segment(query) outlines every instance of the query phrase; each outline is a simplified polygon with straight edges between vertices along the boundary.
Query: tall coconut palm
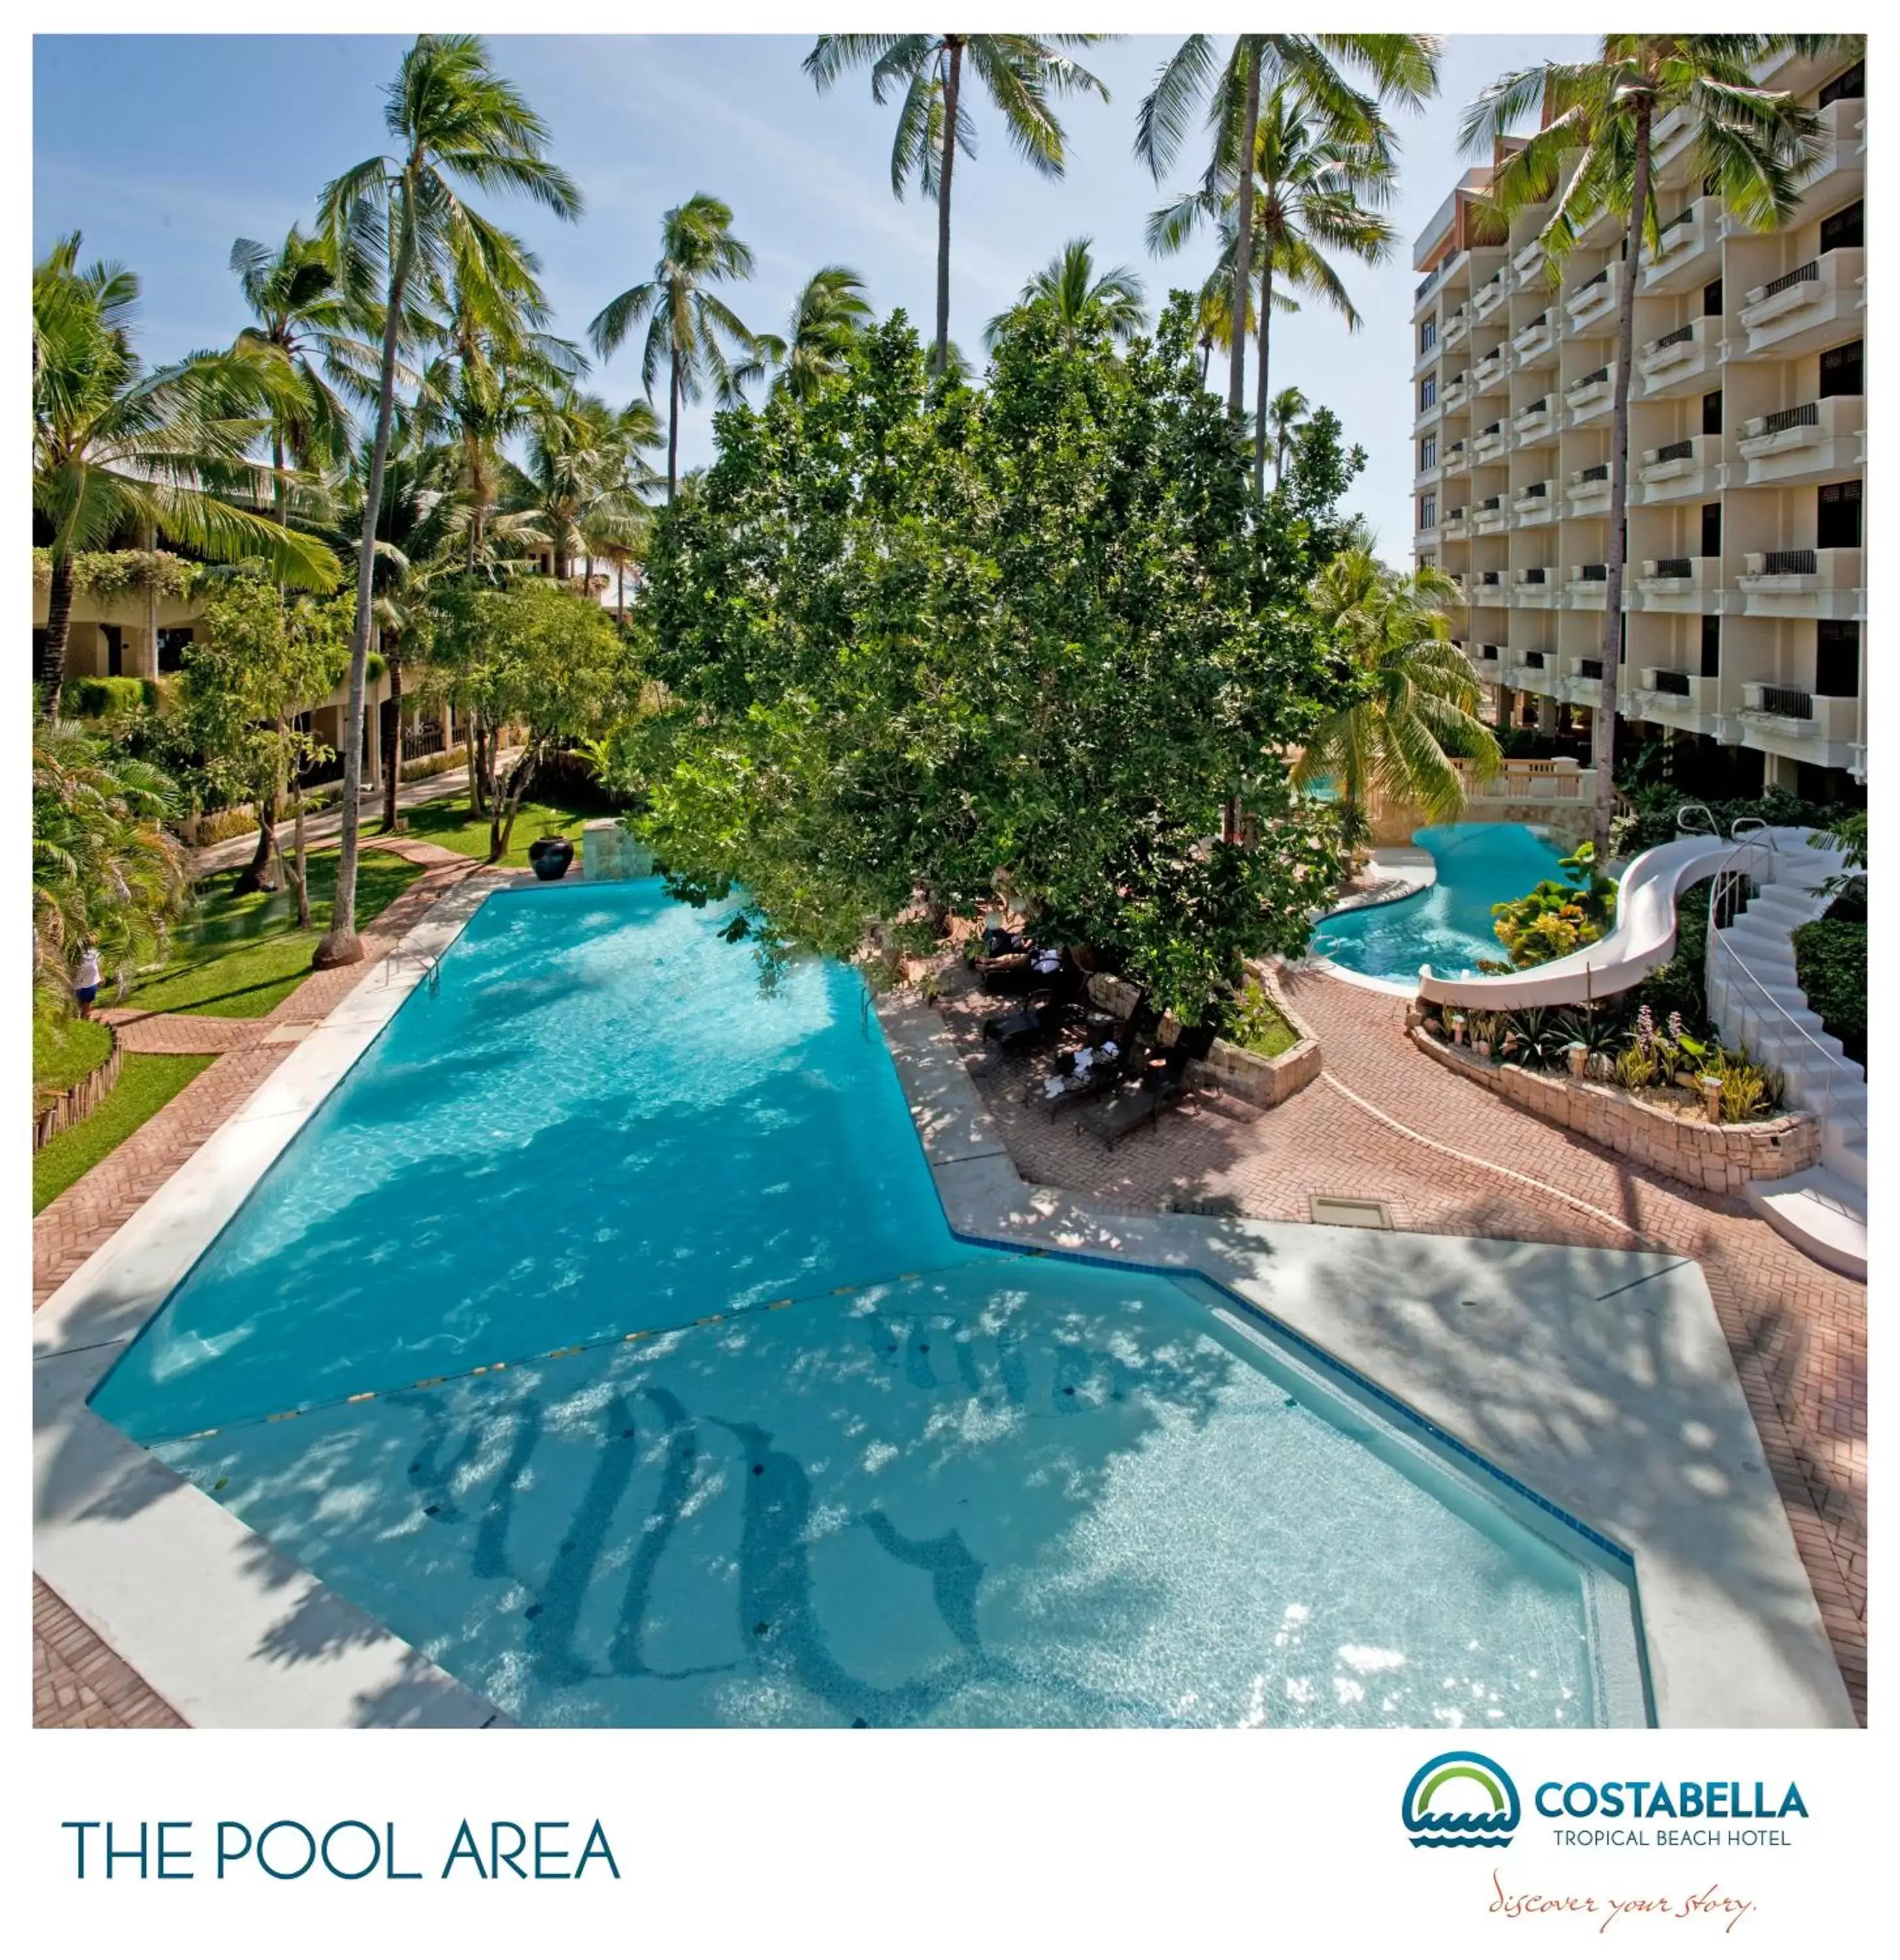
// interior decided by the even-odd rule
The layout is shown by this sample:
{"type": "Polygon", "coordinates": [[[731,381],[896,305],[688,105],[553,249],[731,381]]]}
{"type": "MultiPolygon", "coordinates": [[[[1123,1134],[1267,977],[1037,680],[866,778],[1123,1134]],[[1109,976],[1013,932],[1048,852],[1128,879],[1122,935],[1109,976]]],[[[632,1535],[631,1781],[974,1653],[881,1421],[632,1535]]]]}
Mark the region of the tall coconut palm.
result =
{"type": "MultiPolygon", "coordinates": [[[[1218,203],[1229,183],[1236,189],[1230,319],[1245,316],[1254,273],[1253,174],[1238,169],[1238,160],[1256,154],[1262,104],[1282,86],[1293,86],[1337,138],[1370,142],[1382,123],[1380,106],[1387,100],[1417,107],[1437,91],[1439,38],[1428,34],[1242,34],[1222,63],[1210,35],[1189,35],[1163,65],[1138,113],[1135,151],[1159,183],[1179,153],[1194,108],[1205,97],[1208,101],[1208,124],[1214,135],[1202,192],[1218,203]],[[1345,68],[1363,71],[1375,91],[1369,96],[1348,82],[1345,68]]],[[[1245,339],[1236,336],[1230,348],[1229,414],[1237,423],[1243,415],[1245,339]]]]}
{"type": "Polygon", "coordinates": [[[1055,257],[1027,282],[1015,306],[993,317],[985,330],[985,345],[993,348],[1006,325],[1020,312],[1044,311],[1056,321],[1068,344],[1086,327],[1100,326],[1116,340],[1127,342],[1143,330],[1146,320],[1143,284],[1128,266],[1118,266],[1097,274],[1091,253],[1092,239],[1084,237],[1071,240],[1055,257]]]}
{"type": "Polygon", "coordinates": [[[952,185],[956,155],[975,156],[975,123],[964,98],[965,59],[1004,120],[1010,142],[1039,173],[1058,178],[1064,173],[1065,135],[1052,106],[1052,98],[1087,91],[1109,100],[1107,88],[1064,50],[1092,46],[1105,37],[1092,34],[912,34],[821,35],[803,65],[822,92],[848,68],[869,68],[874,101],[882,106],[897,84],[904,89],[891,159],[891,186],[900,200],[912,177],[938,211],[936,310],[932,371],[944,373],[948,364],[952,185]]]}
{"type": "Polygon", "coordinates": [[[723,406],[739,400],[746,365],[756,357],[757,339],[711,287],[750,277],[755,259],[751,247],[732,234],[732,209],[702,191],[662,215],[662,253],[650,279],[617,295],[591,321],[588,337],[602,358],[610,355],[641,323],[648,323],[641,359],[641,385],[651,397],[663,360],[668,370],[667,496],[670,504],[677,491],[678,426],[682,402],[699,400],[708,380],[723,406]]]}
{"type": "Polygon", "coordinates": [[[199,355],[148,373],[133,348],[131,332],[140,288],[135,275],[116,264],[78,267],[79,235],[60,239],[33,273],[33,508],[50,531],[49,622],[35,671],[46,714],[57,715],[68,639],[75,553],[107,546],[123,533],[173,538],[218,560],[259,559],[284,582],[326,590],[341,574],[336,557],[321,541],[261,515],[279,479],[247,460],[291,393],[282,362],[255,347],[199,355]]]}
{"type": "Polygon", "coordinates": [[[1298,387],[1289,387],[1277,391],[1268,404],[1266,420],[1271,433],[1275,455],[1275,488],[1279,488],[1286,451],[1297,431],[1304,425],[1310,412],[1310,402],[1298,387]]]}
{"type": "Polygon", "coordinates": [[[826,378],[841,371],[844,354],[872,314],[863,279],[848,267],[835,265],[823,267],[807,282],[794,302],[785,336],[760,336],[758,344],[760,357],[777,368],[771,391],[801,402],[812,399],[826,378]]]}
{"type": "Polygon", "coordinates": [[[1464,652],[1450,639],[1446,607],[1459,601],[1457,586],[1437,567],[1398,575],[1383,567],[1368,549],[1354,546],[1339,553],[1313,583],[1309,599],[1316,617],[1365,687],[1363,697],[1336,711],[1315,730],[1291,772],[1295,786],[1306,788],[1329,780],[1337,791],[1350,842],[1364,841],[1368,800],[1375,793],[1417,808],[1435,821],[1453,818],[1462,804],[1464,785],[1450,758],[1468,757],[1481,775],[1496,770],[1501,758],[1495,737],[1478,717],[1481,690],[1464,652]]]}
{"type": "Polygon", "coordinates": [[[1534,113],[1541,126],[1498,159],[1488,196],[1504,215],[1552,204],[1539,234],[1548,275],[1555,282],[1580,237],[1606,215],[1622,221],[1625,271],[1618,289],[1600,701],[1593,719],[1593,762],[1596,774],[1595,842],[1599,859],[1606,857],[1615,795],[1614,767],[1626,547],[1629,390],[1634,364],[1634,305],[1641,249],[1660,237],[1653,174],[1653,129],[1663,118],[1680,110],[1686,117],[1695,154],[1692,170],[1741,224],[1764,232],[1788,223],[1821,148],[1820,123],[1787,93],[1761,88],[1753,70],[1777,52],[1821,53],[1851,46],[1857,37],[1736,35],[1606,36],[1593,61],[1547,64],[1504,75],[1464,112],[1459,135],[1467,152],[1497,155],[1504,138],[1534,113]]]}
{"type": "Polygon", "coordinates": [[[357,602],[343,735],[344,775],[339,855],[332,921],[313,958],[317,966],[347,964],[362,956],[355,923],[367,656],[372,622],[371,581],[377,523],[393,422],[397,355],[412,282],[442,277],[451,264],[476,278],[497,264],[506,237],[465,201],[465,190],[511,190],[528,196],[563,219],[578,218],[582,202],[578,187],[546,157],[546,127],[517,89],[492,70],[485,43],[475,36],[422,34],[404,55],[385,105],[384,123],[398,149],[360,162],[325,187],[321,205],[324,234],[336,243],[346,289],[366,302],[373,288],[383,312],[384,329],[371,457],[358,555],[357,602]]]}

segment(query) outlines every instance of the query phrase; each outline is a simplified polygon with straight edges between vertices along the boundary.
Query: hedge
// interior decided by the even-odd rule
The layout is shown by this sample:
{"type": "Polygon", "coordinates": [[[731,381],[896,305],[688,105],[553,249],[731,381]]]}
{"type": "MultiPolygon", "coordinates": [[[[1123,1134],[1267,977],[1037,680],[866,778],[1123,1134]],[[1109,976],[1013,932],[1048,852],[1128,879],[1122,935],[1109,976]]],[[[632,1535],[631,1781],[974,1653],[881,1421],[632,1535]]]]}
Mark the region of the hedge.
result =
{"type": "Polygon", "coordinates": [[[1799,983],[1810,1007],[1821,1019],[1826,1032],[1839,1040],[1850,1058],[1866,1067],[1868,978],[1867,922],[1835,917],[1832,914],[1797,928],[1793,936],[1799,983]]]}

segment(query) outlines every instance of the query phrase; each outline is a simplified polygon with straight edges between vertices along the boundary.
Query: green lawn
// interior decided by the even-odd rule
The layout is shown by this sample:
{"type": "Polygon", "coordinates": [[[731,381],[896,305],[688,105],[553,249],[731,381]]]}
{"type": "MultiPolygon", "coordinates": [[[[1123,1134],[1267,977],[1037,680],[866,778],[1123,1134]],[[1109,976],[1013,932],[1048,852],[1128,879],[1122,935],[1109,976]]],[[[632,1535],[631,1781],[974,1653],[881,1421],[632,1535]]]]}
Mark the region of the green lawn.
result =
{"type": "Polygon", "coordinates": [[[35,1215],[148,1121],[218,1057],[210,1055],[165,1055],[127,1053],[116,1087],[91,1115],[59,1135],[33,1155],[33,1209],[35,1215]]]}
{"type": "MultiPolygon", "coordinates": [[[[454,796],[426,801],[404,811],[408,834],[485,862],[489,848],[489,819],[470,816],[466,796],[454,796]]],[[[515,819],[508,850],[501,862],[508,867],[526,867],[530,845],[542,835],[562,835],[579,846],[584,824],[610,813],[602,806],[581,807],[563,802],[544,803],[531,798],[523,803],[515,819]]]]}
{"type": "Polygon", "coordinates": [[[76,1085],[107,1060],[111,1051],[111,1035],[105,1023],[73,1017],[59,1027],[36,1023],[33,1033],[33,1082],[36,1108],[44,1097],[76,1085]]]}
{"type": "MultiPolygon", "coordinates": [[[[288,892],[235,893],[239,870],[218,873],[200,884],[196,913],[180,934],[173,959],[162,971],[138,983],[129,998],[138,1008],[250,1018],[266,1014],[291,993],[310,970],[310,959],[323,930],[320,922],[306,931],[295,928],[294,904],[288,892]]],[[[377,917],[423,873],[422,868],[386,851],[366,851],[359,861],[357,915],[359,928],[377,917]]],[[[310,854],[309,866],[313,919],[323,921],[334,890],[337,853],[333,848],[310,854]]]]}

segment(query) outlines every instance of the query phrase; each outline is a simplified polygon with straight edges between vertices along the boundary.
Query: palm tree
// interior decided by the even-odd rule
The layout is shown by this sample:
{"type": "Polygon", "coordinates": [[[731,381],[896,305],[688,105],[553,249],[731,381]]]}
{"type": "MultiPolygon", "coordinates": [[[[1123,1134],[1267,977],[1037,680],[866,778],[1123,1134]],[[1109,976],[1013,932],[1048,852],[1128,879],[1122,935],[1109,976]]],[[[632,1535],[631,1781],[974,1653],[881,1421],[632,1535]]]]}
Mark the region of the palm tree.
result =
{"type": "Polygon", "coordinates": [[[1336,711],[1316,730],[1291,772],[1294,786],[1306,788],[1329,779],[1337,790],[1348,842],[1356,844],[1367,835],[1367,800],[1376,793],[1417,808],[1434,821],[1453,818],[1462,805],[1464,785],[1450,758],[1468,757],[1481,775],[1495,771],[1501,759],[1495,737],[1477,715],[1482,692],[1464,652],[1451,640],[1445,606],[1459,603],[1459,589],[1442,570],[1427,566],[1407,574],[1392,574],[1362,546],[1341,552],[1313,583],[1310,602],[1318,622],[1366,686],[1364,697],[1336,711]]]}
{"type": "Polygon", "coordinates": [[[492,70],[485,44],[476,36],[423,34],[405,54],[389,93],[384,120],[399,150],[364,160],[326,186],[321,203],[324,233],[336,241],[346,289],[367,299],[372,283],[380,287],[384,333],[370,473],[364,498],[343,743],[344,775],[339,854],[331,924],[313,956],[317,967],[350,963],[362,956],[354,924],[368,648],[372,622],[371,583],[377,524],[393,423],[396,359],[412,282],[441,277],[450,264],[473,278],[486,277],[507,251],[506,237],[465,202],[463,187],[518,191],[567,220],[578,217],[582,202],[577,186],[545,157],[546,126],[514,87],[492,70]]]}
{"type": "Polygon", "coordinates": [[[842,370],[844,354],[872,315],[863,279],[848,267],[835,264],[820,269],[802,288],[791,311],[786,336],[760,336],[758,344],[761,356],[778,368],[771,391],[803,402],[813,398],[824,380],[842,370]]]}
{"type": "Polygon", "coordinates": [[[1829,52],[1858,37],[1734,35],[1605,36],[1596,59],[1577,64],[1548,63],[1505,75],[1465,111],[1459,134],[1465,150],[1497,156],[1488,196],[1506,217],[1555,201],[1539,234],[1548,273],[1555,283],[1580,237],[1606,214],[1622,221],[1625,271],[1619,282],[1600,702],[1593,719],[1596,849],[1605,858],[1615,797],[1614,765],[1625,560],[1629,390],[1633,368],[1634,307],[1641,249],[1660,238],[1652,171],[1653,130],[1663,117],[1682,111],[1693,135],[1693,170],[1735,219],[1753,231],[1771,231],[1790,221],[1822,144],[1819,119],[1786,93],[1761,89],[1753,70],[1778,52],[1829,52]],[[1540,127],[1500,157],[1504,138],[1532,111],[1541,115],[1540,127]]]}
{"type": "Polygon", "coordinates": [[[1106,87],[1063,50],[1092,46],[1105,37],[1092,34],[913,34],[820,35],[803,65],[822,92],[848,68],[869,67],[874,101],[882,106],[895,84],[905,85],[891,160],[892,189],[901,200],[911,177],[939,208],[934,371],[944,374],[948,364],[952,180],[957,154],[975,156],[974,121],[963,97],[965,59],[1002,117],[1010,142],[1031,166],[1045,177],[1061,177],[1065,168],[1065,135],[1052,107],[1052,97],[1090,91],[1108,101],[1106,87]]]}
{"type": "MultiPolygon", "coordinates": [[[[1389,222],[1370,208],[1389,202],[1397,177],[1389,132],[1376,116],[1367,124],[1364,139],[1333,136],[1289,85],[1274,90],[1258,118],[1252,211],[1261,301],[1255,316],[1258,352],[1254,444],[1256,494],[1263,494],[1268,441],[1271,323],[1277,304],[1276,274],[1288,290],[1320,298],[1341,316],[1349,332],[1357,331],[1361,320],[1327,253],[1343,252],[1370,265],[1389,259],[1396,234],[1389,222]]],[[[1151,250],[1179,250],[1205,218],[1213,218],[1222,239],[1223,257],[1230,259],[1239,202],[1238,185],[1207,186],[1151,214],[1146,231],[1151,250]]]]}
{"type": "Polygon", "coordinates": [[[1118,265],[1097,275],[1091,255],[1092,239],[1083,237],[1069,240],[1061,253],[1027,282],[1015,306],[993,317],[985,331],[985,345],[993,348],[1005,326],[1020,313],[1036,310],[1049,313],[1060,326],[1065,345],[1073,345],[1077,335],[1087,326],[1105,329],[1112,339],[1125,342],[1141,332],[1146,323],[1142,282],[1130,267],[1118,265]]]}
{"type": "Polygon", "coordinates": [[[1287,387],[1275,394],[1268,406],[1266,423],[1271,431],[1275,455],[1275,486],[1277,491],[1280,485],[1286,450],[1296,433],[1306,423],[1310,404],[1298,387],[1287,387]]]}
{"type": "Polygon", "coordinates": [[[79,234],[60,239],[33,273],[33,508],[49,530],[50,588],[47,629],[36,668],[46,714],[56,716],[64,676],[76,552],[110,546],[116,535],[137,530],[154,549],[161,533],[220,560],[259,559],[283,582],[327,590],[341,574],[336,558],[323,543],[218,495],[238,489],[255,505],[267,503],[278,478],[246,460],[287,398],[282,364],[253,347],[198,355],[148,374],[132,345],[131,326],[140,288],[135,275],[114,264],[78,267],[79,234]]]}
{"type": "MultiPolygon", "coordinates": [[[[1163,65],[1138,113],[1135,151],[1158,183],[1179,153],[1193,107],[1205,96],[1214,140],[1202,194],[1217,204],[1229,183],[1236,190],[1230,320],[1247,313],[1254,242],[1252,173],[1237,168],[1239,159],[1256,155],[1262,101],[1284,85],[1292,85],[1335,138],[1370,143],[1383,126],[1379,105],[1387,99],[1418,107],[1436,91],[1439,39],[1429,34],[1249,34],[1238,36],[1224,65],[1217,61],[1212,37],[1188,36],[1163,65]],[[1365,71],[1376,92],[1370,97],[1348,84],[1340,64],[1365,71]]],[[[1235,336],[1230,350],[1229,413],[1236,423],[1243,414],[1245,340],[1235,336]]]]}
{"type": "Polygon", "coordinates": [[[721,200],[702,191],[665,213],[662,219],[662,253],[650,279],[619,294],[591,321],[588,334],[597,354],[605,359],[644,320],[648,326],[642,350],[641,385],[651,397],[663,358],[668,367],[667,498],[670,504],[676,493],[678,425],[682,401],[698,401],[708,378],[722,406],[735,403],[758,349],[757,339],[724,302],[708,288],[718,282],[749,278],[755,262],[751,248],[732,234],[733,211],[721,200]],[[734,355],[743,357],[740,370],[734,367],[734,355]]]}

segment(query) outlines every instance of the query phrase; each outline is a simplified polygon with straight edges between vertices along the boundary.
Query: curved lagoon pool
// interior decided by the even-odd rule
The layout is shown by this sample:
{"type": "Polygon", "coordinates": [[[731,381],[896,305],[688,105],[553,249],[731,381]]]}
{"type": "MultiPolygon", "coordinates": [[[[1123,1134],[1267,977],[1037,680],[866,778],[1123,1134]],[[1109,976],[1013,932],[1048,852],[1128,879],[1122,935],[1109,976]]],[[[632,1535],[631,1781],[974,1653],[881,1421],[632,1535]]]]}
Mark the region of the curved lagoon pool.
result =
{"type": "Polygon", "coordinates": [[[1335,913],[1317,922],[1310,950],[1346,969],[1381,979],[1414,981],[1425,963],[1440,976],[1457,977],[1476,973],[1480,959],[1502,960],[1507,956],[1494,931],[1491,906],[1526,896],[1542,880],[1561,877],[1559,848],[1539,831],[1523,824],[1460,823],[1424,827],[1415,833],[1414,843],[1431,853],[1438,871],[1434,885],[1405,899],[1335,913]]]}
{"type": "Polygon", "coordinates": [[[520,1721],[540,1724],[1568,1726],[1641,1720],[1634,1602],[1622,1568],[1459,1462],[1233,1299],[1199,1281],[973,1247],[950,1233],[877,1021],[853,974],[811,960],[762,995],[749,952],[720,937],[730,909],[689,910],[651,882],[495,895],[290,1147],[95,1395],[94,1406],[285,1551],[520,1721]]]}

